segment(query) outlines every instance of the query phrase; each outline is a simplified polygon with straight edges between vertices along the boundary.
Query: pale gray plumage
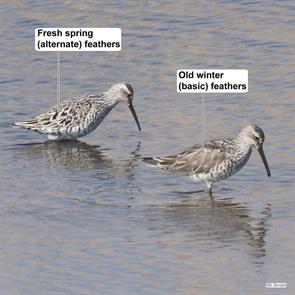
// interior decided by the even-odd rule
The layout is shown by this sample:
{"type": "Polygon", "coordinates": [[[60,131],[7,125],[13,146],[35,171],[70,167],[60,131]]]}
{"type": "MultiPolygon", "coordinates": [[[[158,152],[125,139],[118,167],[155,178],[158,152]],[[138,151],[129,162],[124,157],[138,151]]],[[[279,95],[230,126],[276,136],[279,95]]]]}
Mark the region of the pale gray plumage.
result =
{"type": "Polygon", "coordinates": [[[130,84],[126,83],[119,83],[114,85],[106,91],[101,94],[90,94],[81,96],[81,97],[64,101],[61,105],[54,107],[47,112],[41,114],[31,119],[14,123],[15,126],[18,126],[48,135],[48,139],[53,140],[59,140],[76,139],[89,133],[96,129],[112,109],[120,102],[127,104],[133,115],[139,129],[141,130],[132,102],[133,98],[133,90],[130,84]]]}
{"type": "Polygon", "coordinates": [[[263,150],[264,134],[262,129],[255,125],[250,125],[243,129],[236,139],[211,140],[204,143],[195,145],[182,153],[166,157],[143,158],[148,164],[156,165],[166,170],[183,172],[192,176],[198,180],[204,181],[207,185],[210,193],[211,191],[212,183],[226,179],[241,169],[246,164],[250,157],[253,147],[257,148],[263,160],[268,176],[270,176],[270,172],[263,150]]]}

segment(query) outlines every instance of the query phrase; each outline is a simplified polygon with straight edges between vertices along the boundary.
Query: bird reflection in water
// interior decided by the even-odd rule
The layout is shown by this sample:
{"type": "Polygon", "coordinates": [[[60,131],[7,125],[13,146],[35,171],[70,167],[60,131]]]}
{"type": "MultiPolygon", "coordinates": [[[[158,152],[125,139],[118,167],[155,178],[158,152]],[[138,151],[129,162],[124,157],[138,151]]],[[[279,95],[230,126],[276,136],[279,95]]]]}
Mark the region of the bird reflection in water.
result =
{"type": "MultiPolygon", "coordinates": [[[[217,198],[211,199],[206,196],[196,198],[195,194],[185,196],[178,194],[182,201],[162,206],[149,208],[145,210],[147,219],[146,224],[148,224],[154,235],[158,231],[157,236],[160,240],[164,230],[166,236],[170,234],[175,243],[175,239],[181,239],[180,243],[207,244],[214,245],[220,247],[231,247],[239,250],[244,247],[248,248],[247,253],[252,257],[255,264],[260,264],[264,261],[260,259],[266,255],[265,244],[265,237],[267,229],[266,221],[271,217],[271,206],[269,203],[259,214],[259,218],[250,217],[250,209],[244,204],[233,202],[231,198],[217,198]]],[[[203,251],[211,251],[207,247],[203,251]]]]}
{"type": "MultiPolygon", "coordinates": [[[[91,145],[85,142],[79,141],[65,141],[61,142],[55,141],[48,141],[44,143],[22,144],[14,148],[15,153],[17,157],[22,157],[29,161],[36,161],[45,160],[45,162],[49,162],[50,166],[58,166],[71,168],[86,169],[111,168],[117,166],[116,161],[106,154],[107,150],[102,148],[98,145],[91,145]]],[[[140,148],[140,142],[138,142],[136,148],[130,152],[130,156],[123,165],[127,168],[128,171],[131,171],[134,164],[133,162],[139,158],[138,152],[140,148]]]]}
{"type": "Polygon", "coordinates": [[[17,156],[21,156],[30,161],[36,161],[45,160],[45,162],[49,162],[50,166],[58,166],[84,169],[82,168],[92,169],[103,166],[107,168],[112,166],[112,159],[106,156],[100,146],[96,145],[91,145],[81,141],[66,141],[62,142],[48,141],[44,143],[25,144],[19,145],[15,148],[17,156]]]}

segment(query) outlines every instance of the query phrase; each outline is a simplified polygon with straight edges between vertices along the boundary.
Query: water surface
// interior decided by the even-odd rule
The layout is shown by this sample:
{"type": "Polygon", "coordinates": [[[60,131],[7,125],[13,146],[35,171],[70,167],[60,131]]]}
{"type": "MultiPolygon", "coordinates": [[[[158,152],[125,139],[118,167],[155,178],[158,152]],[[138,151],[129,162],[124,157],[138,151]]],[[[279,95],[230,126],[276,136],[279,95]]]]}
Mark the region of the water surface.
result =
{"type": "Polygon", "coordinates": [[[8,1],[1,4],[0,97],[0,197],[0,241],[1,259],[0,284],[1,294],[109,294],[292,294],[294,290],[294,77],[294,25],[295,9],[293,1],[167,1],[153,2],[115,1],[111,3],[94,1],[80,3],[73,1],[56,2],[8,1]],[[273,176],[267,179],[259,154],[254,153],[247,166],[231,178],[215,187],[214,201],[205,192],[193,193],[205,187],[186,177],[151,168],[141,161],[142,156],[173,154],[201,141],[201,96],[176,94],[176,71],[181,68],[229,68],[249,70],[249,92],[245,94],[206,95],[206,138],[236,136],[242,128],[251,123],[259,124],[266,133],[265,150],[273,176]],[[25,130],[11,128],[10,124],[45,111],[56,103],[56,53],[34,51],[34,28],[39,27],[121,27],[123,31],[123,48],[121,52],[75,52],[61,53],[62,99],[105,90],[113,83],[124,81],[131,83],[135,91],[134,103],[143,131],[139,133],[129,110],[123,105],[118,105],[95,132],[75,143],[50,143],[42,136],[25,130]],[[288,282],[288,289],[272,290],[264,288],[267,282],[288,282]]]}

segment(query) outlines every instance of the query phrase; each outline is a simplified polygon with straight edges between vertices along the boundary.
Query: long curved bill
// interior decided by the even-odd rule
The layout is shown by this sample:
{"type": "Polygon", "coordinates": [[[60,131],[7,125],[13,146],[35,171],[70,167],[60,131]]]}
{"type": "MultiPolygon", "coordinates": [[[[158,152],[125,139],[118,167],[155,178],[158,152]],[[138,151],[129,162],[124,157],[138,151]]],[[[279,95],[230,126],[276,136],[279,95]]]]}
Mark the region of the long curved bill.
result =
{"type": "Polygon", "coordinates": [[[141,127],[136,114],[135,110],[131,101],[130,101],[128,105],[129,108],[136,122],[137,126],[139,130],[140,131],[141,131],[141,127]]]}
{"type": "Polygon", "coordinates": [[[269,176],[270,178],[271,174],[266,158],[262,147],[258,148],[258,151],[261,157],[265,167],[267,174],[268,178],[269,176]]]}

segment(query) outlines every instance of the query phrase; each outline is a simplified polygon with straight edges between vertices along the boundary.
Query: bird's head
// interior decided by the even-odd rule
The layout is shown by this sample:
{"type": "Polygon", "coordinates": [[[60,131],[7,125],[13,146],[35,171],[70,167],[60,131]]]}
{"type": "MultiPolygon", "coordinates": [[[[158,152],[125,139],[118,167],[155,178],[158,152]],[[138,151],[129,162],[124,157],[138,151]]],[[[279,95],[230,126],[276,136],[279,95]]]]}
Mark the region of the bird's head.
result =
{"type": "Polygon", "coordinates": [[[251,124],[243,129],[239,135],[239,139],[245,144],[247,144],[251,146],[251,147],[255,147],[258,151],[261,157],[265,167],[267,174],[267,176],[271,177],[271,173],[263,150],[263,145],[265,138],[265,136],[263,130],[259,127],[257,125],[251,124]]]}
{"type": "Polygon", "coordinates": [[[265,139],[265,136],[263,130],[259,127],[256,125],[252,124],[244,128],[240,134],[240,137],[242,137],[244,142],[248,144],[253,147],[256,147],[257,149],[262,147],[265,139]]]}
{"type": "Polygon", "coordinates": [[[132,86],[128,83],[122,82],[112,86],[107,92],[112,98],[116,103],[121,102],[127,105],[131,112],[136,122],[138,129],[141,130],[141,127],[136,114],[135,110],[133,106],[133,94],[134,92],[132,86]]]}

